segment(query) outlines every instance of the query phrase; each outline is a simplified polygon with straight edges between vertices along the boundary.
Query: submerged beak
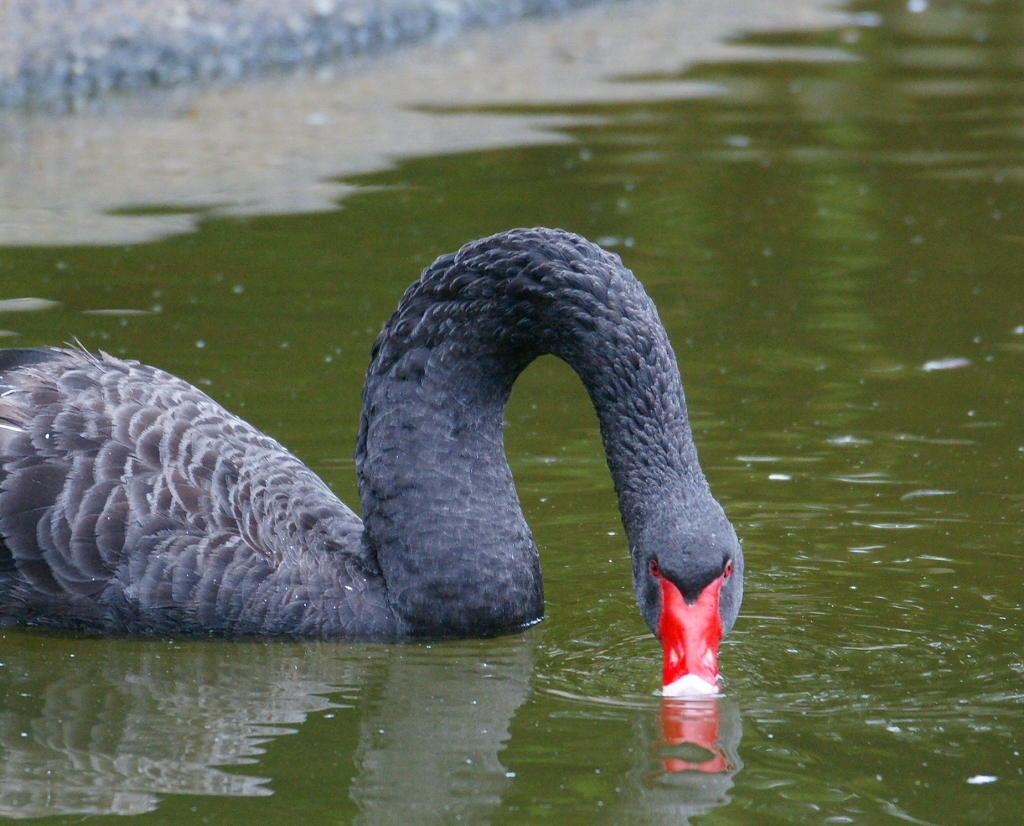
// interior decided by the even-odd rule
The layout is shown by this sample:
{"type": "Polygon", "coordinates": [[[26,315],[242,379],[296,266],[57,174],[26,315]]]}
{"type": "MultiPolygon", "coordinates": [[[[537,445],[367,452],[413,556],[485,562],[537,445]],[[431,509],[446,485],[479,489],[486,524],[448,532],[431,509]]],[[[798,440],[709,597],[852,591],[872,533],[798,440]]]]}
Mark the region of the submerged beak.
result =
{"type": "Polygon", "coordinates": [[[708,584],[693,604],[688,604],[679,589],[664,576],[658,578],[661,589],[662,604],[658,627],[659,637],[664,649],[663,694],[669,696],[717,694],[719,674],[717,660],[719,644],[722,637],[722,622],[719,610],[720,592],[726,578],[725,574],[708,584]]]}

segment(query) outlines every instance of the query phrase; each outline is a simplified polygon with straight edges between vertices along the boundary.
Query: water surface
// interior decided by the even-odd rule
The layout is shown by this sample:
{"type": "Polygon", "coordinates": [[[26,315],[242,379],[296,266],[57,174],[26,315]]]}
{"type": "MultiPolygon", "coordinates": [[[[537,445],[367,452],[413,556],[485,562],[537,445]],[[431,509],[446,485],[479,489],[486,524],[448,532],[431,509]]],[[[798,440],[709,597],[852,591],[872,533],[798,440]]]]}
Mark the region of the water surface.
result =
{"type": "Polygon", "coordinates": [[[744,542],[748,571],[744,610],[721,655],[726,695],[714,704],[664,705],[657,696],[660,651],[635,610],[625,544],[593,414],[576,376],[555,360],[540,360],[519,380],[507,413],[506,443],[523,503],[541,549],[549,616],[538,628],[506,639],[409,646],[106,640],[5,629],[0,638],[0,815],[111,823],[115,812],[153,823],[838,823],[1010,824],[1024,821],[1024,426],[1024,242],[1020,11],[1015,4],[858,4],[851,26],[824,32],[747,36],[744,43],[782,49],[786,60],[707,63],[677,76],[636,78],[645,83],[712,82],[723,92],[710,98],[509,109],[510,114],[573,117],[562,144],[429,157],[342,182],[363,188],[334,211],[277,217],[209,218],[193,233],[155,243],[113,247],[9,248],[0,251],[0,300],[35,297],[52,303],[0,304],[0,324],[12,344],[81,343],[150,362],[187,378],[294,449],[350,503],[357,501],[351,454],[369,345],[407,284],[433,257],[481,235],[518,225],[558,225],[583,233],[619,253],[652,293],[678,353],[703,467],[744,542]]]}

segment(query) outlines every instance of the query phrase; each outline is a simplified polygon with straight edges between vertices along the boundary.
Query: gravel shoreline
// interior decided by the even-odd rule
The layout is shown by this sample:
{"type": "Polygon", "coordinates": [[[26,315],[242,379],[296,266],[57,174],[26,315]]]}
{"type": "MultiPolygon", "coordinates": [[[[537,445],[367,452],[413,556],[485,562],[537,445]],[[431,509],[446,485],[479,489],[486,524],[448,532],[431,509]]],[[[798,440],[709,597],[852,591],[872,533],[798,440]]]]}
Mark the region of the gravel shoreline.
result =
{"type": "Polygon", "coordinates": [[[104,92],[170,86],[187,83],[228,83],[282,69],[315,65],[346,56],[377,51],[420,40],[451,37],[467,28],[498,24],[524,17],[559,13],[598,2],[591,0],[0,0],[0,107],[72,108],[104,92]]]}

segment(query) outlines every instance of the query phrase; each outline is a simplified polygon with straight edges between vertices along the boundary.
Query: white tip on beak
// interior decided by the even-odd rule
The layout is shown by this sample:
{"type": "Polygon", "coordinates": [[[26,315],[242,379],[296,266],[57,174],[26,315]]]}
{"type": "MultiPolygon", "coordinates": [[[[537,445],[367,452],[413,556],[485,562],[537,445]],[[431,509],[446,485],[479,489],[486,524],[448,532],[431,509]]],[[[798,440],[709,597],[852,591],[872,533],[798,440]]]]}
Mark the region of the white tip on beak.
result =
{"type": "Polygon", "coordinates": [[[717,685],[708,682],[694,674],[687,674],[663,687],[663,696],[670,697],[688,697],[717,695],[719,690],[717,685]]]}

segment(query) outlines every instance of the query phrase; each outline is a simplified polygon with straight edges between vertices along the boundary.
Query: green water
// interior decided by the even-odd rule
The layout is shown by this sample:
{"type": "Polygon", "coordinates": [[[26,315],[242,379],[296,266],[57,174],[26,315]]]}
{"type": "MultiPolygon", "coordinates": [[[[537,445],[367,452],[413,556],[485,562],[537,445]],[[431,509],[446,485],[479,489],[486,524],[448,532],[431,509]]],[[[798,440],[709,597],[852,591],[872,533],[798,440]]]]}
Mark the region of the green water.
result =
{"type": "Polygon", "coordinates": [[[659,649],[635,610],[625,544],[593,414],[575,375],[557,361],[538,361],[518,383],[507,414],[506,443],[525,509],[541,548],[549,616],[517,638],[410,646],[100,640],[5,629],[0,642],[0,814],[25,817],[55,813],[54,822],[119,822],[113,811],[147,823],[235,823],[762,824],[1014,824],[1024,822],[1024,251],[1024,72],[1019,44],[1024,12],[1016,3],[960,3],[911,16],[902,4],[873,4],[857,29],[745,39],[770,45],[839,47],[859,59],[702,65],[686,76],[719,83],[725,92],[713,99],[547,110],[590,117],[566,145],[430,158],[348,182],[367,187],[330,214],[206,221],[195,234],[131,248],[0,249],[0,299],[34,296],[60,303],[46,310],[0,313],[10,344],[81,343],[156,364],[187,378],[294,449],[350,503],[357,502],[352,453],[368,347],[405,287],[433,257],[475,237],[518,225],[558,225],[583,233],[620,253],[656,300],[679,357],[704,469],[744,542],[748,572],[743,612],[721,655],[726,694],[717,703],[663,706],[659,696],[659,649]]]}

